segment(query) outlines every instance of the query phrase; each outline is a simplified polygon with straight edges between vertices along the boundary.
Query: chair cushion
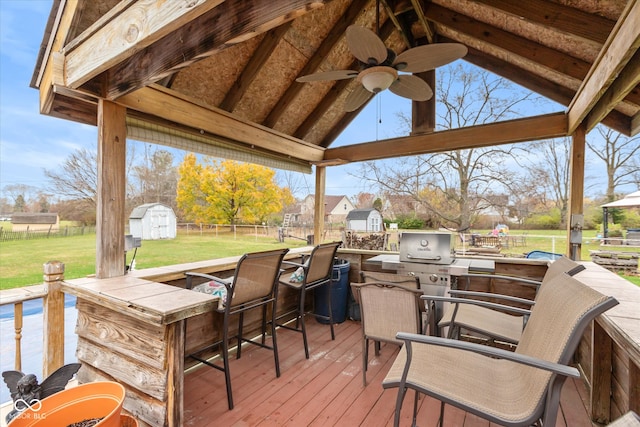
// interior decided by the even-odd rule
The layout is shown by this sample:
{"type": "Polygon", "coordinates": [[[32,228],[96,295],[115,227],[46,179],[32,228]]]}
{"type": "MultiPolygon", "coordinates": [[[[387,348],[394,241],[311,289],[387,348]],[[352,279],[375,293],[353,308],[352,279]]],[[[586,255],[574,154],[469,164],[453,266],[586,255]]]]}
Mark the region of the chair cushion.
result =
{"type": "Polygon", "coordinates": [[[219,297],[223,304],[226,303],[227,297],[227,291],[226,287],[222,284],[215,281],[210,281],[198,285],[192,288],[194,291],[213,295],[214,296],[219,297]]]}
{"type": "Polygon", "coordinates": [[[304,279],[304,271],[303,267],[300,267],[294,271],[289,277],[289,282],[294,283],[301,283],[304,279]]]}

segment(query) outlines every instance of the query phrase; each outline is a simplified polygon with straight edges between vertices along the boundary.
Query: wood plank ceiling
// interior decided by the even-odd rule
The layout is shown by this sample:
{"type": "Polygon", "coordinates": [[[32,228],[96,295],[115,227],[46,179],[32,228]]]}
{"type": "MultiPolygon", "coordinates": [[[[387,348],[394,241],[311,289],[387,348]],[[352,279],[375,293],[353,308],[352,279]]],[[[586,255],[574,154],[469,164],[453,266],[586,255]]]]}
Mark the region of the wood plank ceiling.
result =
{"type": "Polygon", "coordinates": [[[466,44],[469,53],[462,59],[506,78],[567,107],[564,113],[490,127],[464,129],[412,136],[364,145],[331,148],[331,144],[361,110],[345,113],[344,100],[357,83],[354,79],[299,84],[295,78],[320,71],[358,68],[358,63],[347,48],[344,35],[346,28],[353,24],[376,30],[376,0],[176,0],[166,1],[100,0],[54,1],[31,85],[41,91],[41,113],[95,125],[99,97],[127,106],[128,119],[159,134],[176,132],[192,141],[191,150],[207,153],[207,145],[221,142],[231,147],[304,165],[357,161],[449,149],[569,135],[582,123],[588,131],[600,121],[627,136],[640,132],[640,2],[636,0],[380,0],[380,33],[387,47],[399,53],[409,48],[430,43],[454,42],[466,44]]]}

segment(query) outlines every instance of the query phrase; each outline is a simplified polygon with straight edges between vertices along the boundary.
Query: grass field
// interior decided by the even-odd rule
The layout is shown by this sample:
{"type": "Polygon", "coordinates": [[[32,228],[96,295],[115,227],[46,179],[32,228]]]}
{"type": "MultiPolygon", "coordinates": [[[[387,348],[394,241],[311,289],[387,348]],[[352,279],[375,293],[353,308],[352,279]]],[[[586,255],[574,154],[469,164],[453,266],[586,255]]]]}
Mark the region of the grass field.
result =
{"type": "MultiPolygon", "coordinates": [[[[0,289],[7,289],[42,283],[43,263],[56,260],[65,263],[65,278],[70,279],[82,277],[95,273],[96,240],[94,235],[86,235],[63,238],[0,242],[0,289]]],[[[205,260],[240,255],[247,252],[275,249],[285,247],[298,247],[307,245],[305,241],[289,239],[284,243],[279,243],[275,237],[238,235],[234,240],[234,235],[188,235],[179,234],[176,239],[158,240],[145,240],[137,251],[135,260],[137,269],[205,260]]],[[[130,264],[134,251],[127,252],[127,263],[130,264]]]]}
{"type": "MultiPolygon", "coordinates": [[[[70,279],[82,277],[95,273],[95,259],[96,249],[95,234],[63,238],[0,242],[0,289],[7,289],[42,283],[43,263],[56,260],[65,263],[65,278],[70,279]]],[[[266,250],[284,247],[298,247],[307,245],[305,241],[296,239],[288,239],[283,243],[279,243],[275,236],[234,235],[221,233],[217,235],[211,234],[178,234],[177,238],[166,240],[145,240],[137,251],[135,268],[139,269],[240,255],[247,252],[266,250]]],[[[526,239],[526,246],[503,248],[502,253],[517,256],[535,250],[562,253],[566,252],[566,233],[561,230],[553,231],[528,231],[526,239]]],[[[589,250],[603,249],[597,240],[595,231],[584,231],[581,259],[590,260],[589,250]]],[[[640,285],[640,276],[625,276],[631,281],[640,285]]],[[[612,247],[611,250],[633,250],[633,248],[612,247]]],[[[130,263],[134,251],[129,251],[126,263],[130,263]]],[[[519,231],[512,231],[511,235],[519,235],[519,231]]],[[[476,231],[480,234],[486,234],[486,231],[476,231]]],[[[328,238],[340,238],[336,235],[328,238]]]]}

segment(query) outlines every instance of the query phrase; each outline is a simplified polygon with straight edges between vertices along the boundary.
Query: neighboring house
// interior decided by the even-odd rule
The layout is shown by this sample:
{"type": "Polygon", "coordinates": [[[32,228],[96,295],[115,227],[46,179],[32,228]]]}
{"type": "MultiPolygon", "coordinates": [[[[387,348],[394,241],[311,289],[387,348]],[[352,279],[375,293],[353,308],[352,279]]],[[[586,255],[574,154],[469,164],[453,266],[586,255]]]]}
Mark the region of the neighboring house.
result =
{"type": "Polygon", "coordinates": [[[300,202],[295,204],[287,207],[284,211],[283,226],[299,225],[302,221],[301,206],[300,202]],[[290,218],[289,219],[287,224],[286,218],[290,218]]]}
{"type": "Polygon", "coordinates": [[[59,231],[59,218],[57,213],[14,213],[11,218],[12,226],[12,231],[59,231]]]}
{"type": "Polygon", "coordinates": [[[363,209],[354,209],[349,212],[346,218],[346,230],[372,232],[379,232],[384,230],[381,212],[374,208],[365,208],[363,209]]]}
{"type": "Polygon", "coordinates": [[[388,195],[383,201],[383,207],[382,211],[385,217],[389,219],[396,219],[402,216],[419,216],[424,215],[427,213],[423,206],[411,196],[405,195],[388,195]]]}
{"type": "Polygon", "coordinates": [[[177,226],[175,213],[170,207],[157,203],[147,203],[134,208],[129,218],[129,231],[132,236],[140,238],[144,240],[171,239],[176,237],[176,232],[177,226]]]}
{"type": "MultiPolygon", "coordinates": [[[[354,206],[347,196],[343,195],[325,195],[325,222],[330,223],[345,223],[348,212],[354,209],[354,206]]],[[[301,221],[313,222],[315,202],[315,195],[309,194],[303,201],[301,207],[301,221]]]]}

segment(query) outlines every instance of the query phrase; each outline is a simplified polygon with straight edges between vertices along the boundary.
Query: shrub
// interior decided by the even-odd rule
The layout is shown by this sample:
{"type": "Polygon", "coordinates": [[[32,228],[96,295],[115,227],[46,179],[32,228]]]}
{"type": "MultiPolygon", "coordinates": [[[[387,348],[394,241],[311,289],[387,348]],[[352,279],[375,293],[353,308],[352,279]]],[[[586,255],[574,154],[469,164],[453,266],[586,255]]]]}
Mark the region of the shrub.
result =
{"type": "Polygon", "coordinates": [[[419,218],[412,216],[401,216],[393,220],[384,220],[386,225],[392,222],[397,223],[399,229],[421,229],[425,228],[425,221],[419,218]]]}
{"type": "Polygon", "coordinates": [[[555,230],[560,229],[561,223],[560,217],[560,213],[558,209],[553,209],[548,212],[539,214],[535,214],[528,218],[526,222],[527,228],[532,229],[540,229],[555,230]]]}

